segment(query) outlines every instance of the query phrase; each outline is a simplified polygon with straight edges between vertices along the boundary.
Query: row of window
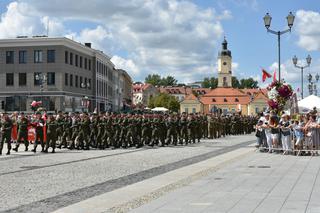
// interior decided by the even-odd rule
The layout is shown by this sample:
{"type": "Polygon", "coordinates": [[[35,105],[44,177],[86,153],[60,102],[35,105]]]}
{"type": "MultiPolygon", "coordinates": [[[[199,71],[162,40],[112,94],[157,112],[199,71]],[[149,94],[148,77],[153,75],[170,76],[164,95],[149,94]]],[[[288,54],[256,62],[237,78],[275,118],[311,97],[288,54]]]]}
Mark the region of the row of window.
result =
{"type": "MultiPolygon", "coordinates": [[[[18,76],[18,85],[21,86],[27,86],[27,73],[19,73],[18,76]]],[[[48,72],[46,81],[47,85],[55,85],[55,73],[53,72],[48,72]]],[[[14,86],[14,73],[6,73],[6,86],[14,86]]],[[[41,73],[39,72],[35,72],[34,75],[34,85],[37,86],[41,85],[43,82],[39,76],[41,76],[41,73]]]]}
{"type": "MultiPolygon", "coordinates": [[[[43,50],[34,50],[33,53],[33,58],[34,63],[43,63],[43,50]]],[[[28,52],[25,50],[21,50],[19,51],[18,52],[18,56],[19,64],[26,64],[27,62],[27,58],[28,52]]],[[[14,64],[15,56],[15,51],[6,51],[6,64],[14,64]]],[[[55,63],[55,50],[47,50],[47,63],[55,63]]]]}
{"type": "Polygon", "coordinates": [[[81,87],[79,88],[84,88],[91,89],[91,79],[84,78],[81,76],[71,74],[65,73],[65,86],[69,86],[71,87],[75,86],[76,88],[81,87]]]}
{"type": "Polygon", "coordinates": [[[108,69],[108,66],[98,61],[96,63],[96,69],[98,73],[104,76],[108,77],[109,81],[113,81],[113,77],[112,70],[111,71],[109,67],[108,69]]]}
{"type": "MultiPolygon", "coordinates": [[[[65,85],[68,86],[73,87],[73,84],[76,88],[81,87],[79,88],[84,88],[91,89],[91,79],[84,78],[81,76],[70,74],[65,73],[65,85]]],[[[27,86],[27,73],[19,73],[18,76],[18,85],[21,86],[27,86]]],[[[46,81],[47,85],[55,85],[55,73],[53,72],[48,72],[46,76],[47,76],[46,81]]],[[[6,73],[6,86],[14,86],[14,73],[6,73]]],[[[43,75],[39,72],[35,72],[34,75],[34,85],[37,86],[41,85],[43,82],[39,76],[43,75]]]]}
{"type": "Polygon", "coordinates": [[[83,68],[86,69],[91,70],[91,60],[78,55],[71,52],[65,51],[65,64],[68,64],[73,65],[73,64],[77,67],[83,68]]]}

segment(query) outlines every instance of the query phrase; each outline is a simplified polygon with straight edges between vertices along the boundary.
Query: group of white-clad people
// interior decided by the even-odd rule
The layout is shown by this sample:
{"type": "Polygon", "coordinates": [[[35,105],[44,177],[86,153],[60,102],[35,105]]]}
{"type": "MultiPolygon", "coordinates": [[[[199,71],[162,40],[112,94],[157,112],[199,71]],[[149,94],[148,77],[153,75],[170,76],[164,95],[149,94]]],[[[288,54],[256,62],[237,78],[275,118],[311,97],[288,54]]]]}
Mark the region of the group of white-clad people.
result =
{"type": "Polygon", "coordinates": [[[307,114],[303,114],[295,115],[291,117],[287,114],[284,113],[280,116],[272,112],[261,113],[260,118],[256,126],[256,131],[257,143],[256,147],[262,151],[266,151],[270,153],[282,153],[285,155],[289,154],[302,155],[311,155],[313,156],[318,155],[318,151],[320,143],[320,117],[315,109],[307,114]]]}

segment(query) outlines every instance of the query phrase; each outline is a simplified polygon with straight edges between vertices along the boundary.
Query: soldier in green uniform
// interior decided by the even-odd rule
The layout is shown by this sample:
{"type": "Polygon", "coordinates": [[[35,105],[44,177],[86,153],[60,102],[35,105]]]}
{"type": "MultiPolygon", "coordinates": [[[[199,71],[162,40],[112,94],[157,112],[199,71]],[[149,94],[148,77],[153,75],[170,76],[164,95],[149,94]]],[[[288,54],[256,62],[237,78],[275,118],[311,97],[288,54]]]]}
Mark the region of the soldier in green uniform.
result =
{"type": "Polygon", "coordinates": [[[80,129],[78,141],[79,142],[77,147],[75,148],[80,148],[85,150],[89,150],[90,144],[90,119],[87,112],[85,112],[82,114],[82,118],[80,122],[80,129]]]}
{"type": "Polygon", "coordinates": [[[138,115],[137,114],[134,120],[135,123],[134,128],[135,144],[136,148],[139,148],[143,146],[141,137],[142,131],[142,117],[138,115]]]}
{"type": "Polygon", "coordinates": [[[61,141],[58,147],[59,149],[64,148],[68,148],[67,139],[70,139],[72,132],[71,134],[72,120],[67,112],[64,116],[62,123],[63,122],[62,128],[62,132],[61,141]]]}
{"type": "Polygon", "coordinates": [[[95,123],[97,129],[96,142],[96,148],[101,149],[103,149],[103,138],[105,130],[105,118],[102,112],[97,118],[95,121],[96,125],[95,123]]]}
{"type": "Polygon", "coordinates": [[[93,113],[92,116],[91,120],[90,129],[91,130],[90,133],[89,140],[90,138],[90,143],[93,148],[97,148],[97,142],[96,137],[98,133],[98,126],[97,128],[99,121],[99,116],[95,113],[93,113]]]}
{"type": "Polygon", "coordinates": [[[47,128],[47,136],[46,147],[44,152],[47,153],[48,153],[49,146],[50,147],[52,147],[52,153],[55,153],[56,143],[58,137],[57,136],[58,123],[57,122],[53,116],[53,114],[48,114],[48,120],[46,124],[47,128]]]}
{"type": "Polygon", "coordinates": [[[185,143],[187,144],[189,142],[195,143],[196,135],[196,128],[194,119],[190,114],[187,119],[187,134],[188,142],[185,143]]]}
{"type": "Polygon", "coordinates": [[[180,139],[179,143],[182,144],[183,144],[183,140],[184,140],[186,145],[187,145],[189,141],[188,134],[188,122],[185,115],[181,115],[183,116],[181,117],[179,125],[181,129],[180,132],[180,139]]]}
{"type": "Polygon", "coordinates": [[[135,123],[134,122],[134,117],[133,119],[132,115],[129,115],[127,119],[128,119],[127,126],[124,128],[127,128],[125,139],[127,146],[133,146],[135,140],[134,139],[134,134],[133,136],[134,131],[134,127],[135,123]]]}
{"type": "Polygon", "coordinates": [[[40,112],[36,112],[36,117],[35,121],[33,121],[32,125],[34,126],[35,130],[35,138],[34,147],[32,151],[35,153],[38,145],[40,143],[42,150],[43,153],[44,151],[45,146],[44,141],[44,130],[43,128],[45,123],[43,119],[41,118],[41,114],[40,112]]]}
{"type": "Polygon", "coordinates": [[[121,132],[121,127],[122,129],[121,123],[122,121],[120,115],[118,115],[114,117],[113,122],[113,139],[114,143],[113,144],[114,148],[119,148],[121,144],[120,138],[121,132]]]}
{"type": "Polygon", "coordinates": [[[79,134],[80,130],[80,124],[81,118],[80,120],[79,114],[80,113],[76,112],[74,117],[72,121],[72,123],[71,130],[72,128],[71,142],[68,148],[68,149],[72,149],[71,150],[75,148],[75,144],[79,134]]]}
{"type": "Polygon", "coordinates": [[[21,142],[24,142],[25,147],[25,151],[28,151],[29,142],[28,141],[28,130],[29,122],[27,118],[25,116],[23,112],[21,112],[20,115],[20,121],[18,121],[18,134],[17,143],[15,148],[12,149],[17,152],[18,152],[18,149],[21,142]]]}
{"type": "Polygon", "coordinates": [[[3,122],[2,120],[0,127],[1,125],[1,134],[2,134],[0,146],[0,155],[2,155],[2,151],[3,149],[4,143],[7,143],[7,155],[10,155],[11,145],[11,132],[13,124],[12,120],[9,117],[7,113],[4,113],[3,116],[3,122]]]}
{"type": "Polygon", "coordinates": [[[166,139],[166,144],[171,144],[171,143],[176,146],[177,144],[177,122],[173,116],[171,115],[170,114],[165,123],[166,125],[167,134],[166,139]]]}
{"type": "Polygon", "coordinates": [[[159,121],[158,116],[154,116],[154,117],[151,121],[151,127],[152,131],[151,138],[151,143],[149,145],[151,146],[158,145],[159,141],[159,121]]]}
{"type": "Polygon", "coordinates": [[[144,115],[143,117],[142,124],[142,143],[143,145],[147,145],[147,144],[151,143],[151,126],[150,128],[151,123],[149,119],[148,115],[144,115]]]}
{"type": "Polygon", "coordinates": [[[57,126],[58,124],[57,131],[57,139],[61,140],[60,141],[60,143],[62,143],[62,139],[64,122],[64,116],[62,111],[58,111],[58,113],[56,118],[57,126]]]}

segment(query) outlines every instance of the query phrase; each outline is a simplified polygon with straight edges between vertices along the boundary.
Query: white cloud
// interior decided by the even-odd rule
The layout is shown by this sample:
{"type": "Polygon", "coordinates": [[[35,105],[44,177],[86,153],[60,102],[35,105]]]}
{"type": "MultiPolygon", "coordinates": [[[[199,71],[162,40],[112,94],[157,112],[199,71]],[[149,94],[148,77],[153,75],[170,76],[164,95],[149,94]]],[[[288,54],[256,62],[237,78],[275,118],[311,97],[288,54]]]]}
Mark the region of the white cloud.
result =
{"type": "Polygon", "coordinates": [[[320,14],[319,12],[300,10],[299,9],[296,13],[296,18],[295,29],[297,33],[299,36],[298,45],[303,48],[309,51],[320,50],[320,14]]]}
{"type": "Polygon", "coordinates": [[[82,43],[86,43],[87,42],[92,43],[92,48],[96,49],[103,50],[109,55],[112,50],[113,46],[112,42],[113,36],[111,32],[107,31],[107,29],[102,26],[98,25],[95,29],[91,29],[87,28],[83,29],[80,33],[71,32],[65,36],[69,38],[77,41],[82,43]]]}
{"type": "Polygon", "coordinates": [[[128,71],[128,72],[131,76],[134,75],[138,75],[140,72],[139,68],[136,65],[131,59],[125,59],[119,56],[115,55],[111,58],[112,63],[114,64],[117,69],[122,69],[128,71]]]}
{"type": "Polygon", "coordinates": [[[127,52],[127,60],[131,61],[139,71],[132,71],[133,77],[142,81],[148,72],[156,72],[162,75],[173,75],[181,81],[187,81],[198,80],[204,74],[214,70],[203,71],[203,67],[211,68],[216,60],[217,49],[217,45],[224,33],[221,21],[232,17],[231,11],[227,10],[219,12],[212,8],[202,9],[192,2],[184,0],[164,0],[146,1],[142,0],[120,1],[116,0],[98,1],[88,7],[88,0],[52,0],[49,5],[47,1],[35,0],[20,0],[9,5],[8,10],[2,17],[0,25],[0,37],[15,36],[19,34],[45,34],[48,16],[50,20],[50,35],[61,36],[66,35],[82,42],[92,42],[94,47],[98,48],[110,54],[116,49],[127,52]],[[63,25],[66,20],[89,21],[96,24],[97,28],[89,29],[84,29],[79,32],[72,32],[63,25]],[[202,70],[200,74],[197,70],[202,70]]]}
{"type": "Polygon", "coordinates": [[[0,37],[3,38],[11,38],[15,37],[19,35],[32,35],[36,33],[44,34],[44,29],[42,24],[38,17],[29,14],[28,11],[31,11],[32,9],[28,4],[13,2],[7,6],[7,11],[1,15],[0,30],[0,37]]]}

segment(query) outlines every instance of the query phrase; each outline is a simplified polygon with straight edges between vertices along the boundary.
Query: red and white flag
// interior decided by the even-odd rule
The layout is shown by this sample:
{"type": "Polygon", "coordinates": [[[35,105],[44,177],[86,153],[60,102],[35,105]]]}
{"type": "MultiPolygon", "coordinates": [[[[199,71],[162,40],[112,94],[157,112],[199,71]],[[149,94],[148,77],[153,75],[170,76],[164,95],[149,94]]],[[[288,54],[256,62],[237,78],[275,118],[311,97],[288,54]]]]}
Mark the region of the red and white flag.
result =
{"type": "Polygon", "coordinates": [[[277,79],[276,71],[275,69],[273,76],[273,81],[276,81],[277,79]]]}
{"type": "Polygon", "coordinates": [[[262,69],[262,82],[266,82],[264,81],[268,78],[271,78],[273,76],[264,69],[262,69]]]}

